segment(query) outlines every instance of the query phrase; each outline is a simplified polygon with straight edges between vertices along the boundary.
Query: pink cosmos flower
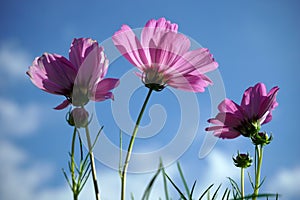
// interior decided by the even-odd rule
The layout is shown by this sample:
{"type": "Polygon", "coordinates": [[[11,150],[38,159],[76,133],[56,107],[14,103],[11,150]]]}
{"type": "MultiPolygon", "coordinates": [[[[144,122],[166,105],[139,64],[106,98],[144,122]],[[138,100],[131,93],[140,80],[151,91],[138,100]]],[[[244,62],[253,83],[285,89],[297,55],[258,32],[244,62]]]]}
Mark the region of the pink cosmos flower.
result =
{"type": "Polygon", "coordinates": [[[229,99],[226,99],[220,103],[218,107],[219,111],[216,117],[208,120],[208,122],[213,124],[214,126],[206,128],[206,131],[213,131],[215,136],[222,138],[226,138],[230,139],[235,138],[241,135],[248,137],[250,137],[258,133],[261,125],[270,122],[272,118],[272,111],[278,104],[276,100],[276,96],[279,89],[277,86],[272,88],[267,94],[265,85],[262,83],[258,83],[253,87],[249,87],[244,93],[241,105],[236,104],[236,103],[229,99]]]}
{"type": "Polygon", "coordinates": [[[153,19],[148,21],[142,31],[140,41],[129,26],[123,25],[120,30],[113,35],[112,40],[117,48],[126,59],[142,72],[137,74],[140,76],[146,87],[159,91],[168,85],[172,87],[188,91],[197,92],[203,92],[205,87],[213,83],[204,73],[211,71],[217,68],[218,64],[214,61],[213,57],[206,48],[201,48],[194,50],[190,50],[190,40],[184,35],[177,32],[178,27],[177,24],[173,24],[164,18],[156,20],[153,19]]]}
{"type": "Polygon", "coordinates": [[[100,48],[97,42],[89,38],[80,38],[78,39],[74,39],[69,50],[69,60],[60,55],[45,53],[40,57],[38,57],[34,60],[32,65],[26,73],[30,78],[34,85],[47,92],[58,95],[62,95],[66,97],[66,100],[56,107],[54,108],[59,110],[64,108],[71,104],[75,106],[81,106],[86,104],[89,100],[100,101],[108,99],[113,99],[112,89],[118,86],[119,82],[119,79],[108,78],[104,79],[108,68],[108,61],[101,46],[100,48]]]}

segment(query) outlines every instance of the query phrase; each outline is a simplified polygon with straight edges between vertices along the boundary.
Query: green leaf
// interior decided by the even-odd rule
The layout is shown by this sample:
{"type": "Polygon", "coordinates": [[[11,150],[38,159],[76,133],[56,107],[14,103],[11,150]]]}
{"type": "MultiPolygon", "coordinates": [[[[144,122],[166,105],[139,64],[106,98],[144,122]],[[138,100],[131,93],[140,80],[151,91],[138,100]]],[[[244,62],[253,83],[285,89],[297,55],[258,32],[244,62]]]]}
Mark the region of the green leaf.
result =
{"type": "Polygon", "coordinates": [[[203,193],[199,198],[199,200],[201,200],[208,192],[214,185],[215,184],[211,184],[203,193]]]}
{"type": "Polygon", "coordinates": [[[70,186],[71,190],[73,189],[70,181],[64,169],[62,169],[63,174],[66,179],[69,186],[70,186]]]}
{"type": "Polygon", "coordinates": [[[229,177],[227,177],[230,181],[231,184],[233,188],[233,193],[234,197],[241,197],[241,192],[238,185],[234,180],[229,177]]]}
{"type": "Polygon", "coordinates": [[[154,184],[155,181],[161,171],[161,165],[159,165],[159,167],[157,171],[150,181],[146,188],[142,197],[142,200],[148,200],[150,195],[150,193],[154,184]]]}
{"type": "Polygon", "coordinates": [[[180,195],[181,198],[185,200],[188,200],[184,195],[183,193],[176,185],[166,173],[164,174],[170,182],[180,195]]]}
{"type": "Polygon", "coordinates": [[[119,170],[119,175],[122,180],[122,167],[123,169],[122,160],[123,160],[122,151],[123,147],[122,142],[122,132],[120,128],[120,137],[119,144],[120,142],[119,146],[120,144],[119,149],[120,149],[119,156],[119,168],[118,172],[119,170]]]}
{"type": "Polygon", "coordinates": [[[100,135],[104,127],[103,125],[98,132],[94,141],[92,145],[91,152],[93,150],[96,143],[97,142],[100,135]]]}
{"type": "Polygon", "coordinates": [[[160,165],[162,170],[163,176],[164,189],[165,195],[166,200],[169,200],[168,189],[167,184],[167,180],[165,174],[164,176],[165,172],[165,171],[162,160],[160,157],[160,165]]]}
{"type": "MultiPolygon", "coordinates": [[[[177,167],[181,178],[185,189],[186,191],[187,196],[189,197],[191,197],[190,190],[189,192],[189,188],[183,174],[182,170],[180,166],[180,164],[181,163],[177,162],[177,167]]],[[[190,199],[192,198],[188,198],[190,199]]]]}
{"type": "MultiPolygon", "coordinates": [[[[227,191],[229,194],[230,191],[227,187],[222,197],[222,200],[224,200],[227,194],[227,191]]],[[[228,200],[228,197],[227,198],[228,200]]]]}
{"type": "Polygon", "coordinates": [[[219,189],[220,189],[222,184],[220,184],[214,194],[212,198],[212,200],[215,200],[217,196],[219,189]]]}
{"type": "Polygon", "coordinates": [[[191,189],[191,190],[190,194],[189,199],[192,200],[193,193],[195,188],[196,184],[197,181],[195,180],[191,189]]]}
{"type": "Polygon", "coordinates": [[[249,172],[247,172],[248,174],[249,179],[252,189],[256,188],[255,187],[254,183],[253,182],[249,172]]]}

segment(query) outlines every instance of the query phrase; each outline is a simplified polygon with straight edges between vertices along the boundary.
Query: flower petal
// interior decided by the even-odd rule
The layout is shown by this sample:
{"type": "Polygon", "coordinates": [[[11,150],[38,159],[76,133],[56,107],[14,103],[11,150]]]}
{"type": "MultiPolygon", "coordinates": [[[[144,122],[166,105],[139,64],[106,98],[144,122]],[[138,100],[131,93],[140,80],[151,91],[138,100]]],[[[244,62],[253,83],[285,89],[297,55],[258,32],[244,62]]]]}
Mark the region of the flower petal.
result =
{"type": "Polygon", "coordinates": [[[207,131],[213,131],[214,136],[225,139],[225,138],[228,139],[232,139],[237,137],[241,135],[239,132],[230,127],[226,126],[210,126],[212,127],[208,127],[204,130],[207,131]]]}
{"type": "Polygon", "coordinates": [[[150,64],[150,58],[146,56],[146,55],[138,39],[135,35],[130,27],[126,25],[123,25],[120,30],[115,33],[112,38],[113,42],[122,55],[132,64],[137,67],[142,71],[143,71],[144,67],[145,66],[150,64]]]}
{"type": "Polygon", "coordinates": [[[27,72],[30,77],[32,82],[39,88],[47,92],[55,94],[59,94],[63,95],[68,96],[72,90],[73,85],[75,77],[77,72],[69,61],[65,58],[61,56],[56,54],[51,54],[45,53],[40,57],[35,59],[32,65],[27,72]]]}
{"type": "Polygon", "coordinates": [[[60,110],[61,110],[65,108],[70,105],[70,101],[66,99],[67,100],[65,100],[60,104],[53,109],[60,110]]]}
{"type": "Polygon", "coordinates": [[[215,70],[218,66],[218,64],[213,58],[212,54],[210,54],[209,50],[205,48],[201,48],[195,50],[186,52],[176,63],[172,68],[172,70],[176,70],[181,72],[184,73],[192,73],[193,75],[202,74],[215,70]]]}
{"type": "Polygon", "coordinates": [[[76,39],[75,37],[72,42],[69,53],[69,57],[70,61],[74,66],[78,70],[87,56],[93,49],[98,48],[99,48],[98,42],[89,38],[82,38],[76,39]]]}
{"type": "Polygon", "coordinates": [[[98,83],[97,88],[95,94],[90,98],[93,100],[98,101],[102,101],[110,98],[113,99],[114,95],[113,97],[113,93],[109,91],[115,88],[119,85],[119,79],[109,78],[105,78],[107,79],[104,79],[98,83]]]}
{"type": "Polygon", "coordinates": [[[76,78],[74,87],[78,87],[87,89],[90,93],[94,89],[98,83],[105,75],[107,70],[108,64],[108,60],[107,60],[102,48],[95,46],[92,51],[90,51],[88,55],[85,58],[83,62],[79,68],[79,70],[76,78]]]}
{"type": "Polygon", "coordinates": [[[196,76],[187,74],[188,75],[170,77],[167,83],[170,86],[187,91],[196,92],[204,92],[206,87],[212,83],[211,81],[207,76],[203,75],[196,76]]]}
{"type": "Polygon", "coordinates": [[[172,32],[177,33],[178,25],[174,23],[175,24],[170,24],[172,23],[164,18],[157,19],[159,20],[152,19],[148,21],[142,31],[141,36],[141,43],[143,47],[151,47],[151,48],[155,46],[155,48],[159,44],[161,39],[166,33],[171,31],[172,32]],[[149,44],[152,43],[152,45],[149,44]]]}
{"type": "Polygon", "coordinates": [[[164,71],[168,69],[173,68],[173,65],[189,50],[190,46],[190,41],[187,37],[182,34],[180,34],[172,32],[167,32],[169,33],[164,34],[159,42],[155,48],[151,47],[150,47],[149,51],[151,58],[151,64],[159,67],[159,71],[164,71]]]}
{"type": "Polygon", "coordinates": [[[244,93],[241,105],[244,109],[246,112],[248,116],[248,118],[252,118],[256,116],[259,112],[260,110],[260,106],[263,101],[265,96],[267,96],[266,89],[265,85],[262,83],[258,83],[253,87],[249,87],[244,93]]]}
{"type": "Polygon", "coordinates": [[[276,107],[278,106],[278,102],[276,100],[276,96],[279,90],[280,89],[276,86],[271,89],[268,94],[264,101],[262,102],[260,111],[258,115],[259,115],[259,117],[266,115],[264,114],[267,113],[269,114],[265,117],[265,119],[262,124],[268,123],[272,118],[272,110],[276,107]]]}
{"type": "Polygon", "coordinates": [[[227,130],[229,131],[223,130],[224,131],[216,132],[218,131],[214,132],[214,136],[224,139],[233,139],[241,135],[240,133],[234,130],[227,130]]]}

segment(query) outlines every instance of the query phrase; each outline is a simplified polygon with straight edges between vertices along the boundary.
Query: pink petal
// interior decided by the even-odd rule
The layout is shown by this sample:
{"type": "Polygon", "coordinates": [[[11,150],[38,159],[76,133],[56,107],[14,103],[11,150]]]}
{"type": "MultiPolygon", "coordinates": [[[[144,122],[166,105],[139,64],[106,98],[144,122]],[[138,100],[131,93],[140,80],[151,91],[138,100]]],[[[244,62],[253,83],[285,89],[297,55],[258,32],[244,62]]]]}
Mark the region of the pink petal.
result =
{"type": "Polygon", "coordinates": [[[262,123],[262,124],[260,125],[265,124],[271,121],[272,120],[272,116],[271,112],[270,112],[262,123]]]}
{"type": "Polygon", "coordinates": [[[218,106],[219,111],[223,112],[227,112],[234,113],[238,111],[240,106],[238,105],[233,101],[227,98],[225,98],[218,106]]]}
{"type": "Polygon", "coordinates": [[[196,92],[204,92],[206,87],[212,83],[210,79],[204,75],[199,76],[195,76],[187,74],[188,75],[179,76],[175,76],[170,78],[167,82],[168,85],[173,87],[187,91],[196,92]]]}
{"type": "Polygon", "coordinates": [[[161,18],[157,20],[155,20],[153,19],[148,21],[142,31],[141,36],[141,43],[143,47],[154,47],[149,45],[151,44],[149,43],[153,42],[153,45],[157,46],[163,36],[164,35],[168,32],[173,32],[177,33],[178,25],[176,24],[171,24],[171,22],[166,20],[165,18],[161,18]]]}
{"type": "Polygon", "coordinates": [[[233,139],[241,135],[239,132],[232,130],[227,130],[229,131],[214,132],[214,135],[220,138],[225,139],[233,139]]]}
{"type": "Polygon", "coordinates": [[[100,48],[97,46],[95,46],[92,51],[90,51],[88,55],[85,58],[83,62],[79,68],[79,70],[76,78],[74,87],[86,88],[88,90],[92,92],[95,88],[98,83],[104,76],[106,72],[108,65],[108,61],[105,56],[102,48],[100,48]]]}
{"type": "Polygon", "coordinates": [[[30,66],[28,71],[26,73],[30,78],[34,85],[35,85],[39,88],[43,90],[45,90],[43,82],[47,78],[44,66],[41,64],[40,63],[40,57],[36,57],[32,64],[32,66],[30,66]]]}
{"type": "Polygon", "coordinates": [[[208,127],[204,130],[209,131],[213,131],[214,136],[225,139],[225,138],[228,139],[232,139],[237,137],[241,135],[240,133],[232,128],[225,126],[211,126],[213,127],[208,127]]]}
{"type": "Polygon", "coordinates": [[[223,124],[224,120],[221,120],[221,121],[215,118],[212,118],[207,120],[208,122],[218,126],[224,126],[224,122],[223,124]]]}
{"type": "Polygon", "coordinates": [[[199,74],[203,74],[214,70],[218,67],[218,63],[214,61],[212,54],[210,54],[209,50],[205,48],[201,48],[195,50],[186,52],[176,63],[173,67],[173,69],[175,69],[183,73],[191,73],[195,75],[199,74]]]}
{"type": "Polygon", "coordinates": [[[216,119],[222,122],[223,122],[224,125],[230,127],[234,128],[239,126],[244,119],[240,117],[240,116],[235,113],[218,113],[216,117],[216,119]]]}
{"type": "Polygon", "coordinates": [[[263,101],[265,96],[267,96],[266,89],[265,85],[262,83],[258,83],[253,87],[249,87],[245,92],[242,99],[241,106],[243,107],[247,114],[249,118],[251,118],[255,116],[259,113],[260,109],[260,106],[263,101]]]}
{"type": "Polygon", "coordinates": [[[221,130],[225,127],[223,126],[213,126],[205,128],[205,131],[212,131],[221,130]]]}
{"type": "Polygon", "coordinates": [[[89,38],[82,38],[76,39],[75,37],[72,42],[69,53],[69,56],[70,62],[76,67],[77,71],[82,64],[86,57],[94,48],[98,48],[98,42],[93,40],[89,38]]]}
{"type": "Polygon", "coordinates": [[[155,65],[156,63],[159,67],[159,71],[162,71],[171,68],[173,68],[173,66],[177,61],[179,59],[183,56],[182,55],[188,51],[190,47],[190,41],[187,37],[182,34],[180,34],[172,32],[167,32],[169,33],[164,34],[157,45],[157,47],[155,48],[150,47],[149,51],[151,58],[151,63],[155,65]]]}
{"type": "Polygon", "coordinates": [[[68,88],[65,87],[61,85],[55,84],[57,83],[50,81],[52,80],[46,79],[44,80],[43,81],[43,85],[45,89],[42,89],[45,91],[49,93],[60,95],[66,96],[70,96],[70,95],[72,91],[72,87],[68,88]]]}
{"type": "Polygon", "coordinates": [[[125,25],[123,25],[120,30],[113,35],[112,39],[115,45],[122,55],[132,64],[137,67],[142,71],[143,71],[144,67],[150,64],[150,58],[146,56],[145,52],[138,39],[133,32],[129,26],[125,25]]]}
{"type": "Polygon", "coordinates": [[[98,83],[97,88],[95,94],[91,99],[97,101],[102,101],[110,98],[113,99],[114,95],[113,97],[113,93],[109,91],[115,88],[119,85],[119,79],[109,78],[105,78],[107,79],[104,79],[98,83]]]}
{"type": "Polygon", "coordinates": [[[61,110],[65,108],[70,105],[70,101],[68,100],[64,100],[63,102],[54,108],[54,109],[59,110],[61,110]]]}
{"type": "Polygon", "coordinates": [[[277,87],[273,87],[268,94],[268,95],[262,103],[261,105],[260,112],[258,114],[259,117],[263,116],[264,114],[268,112],[268,114],[262,124],[268,123],[272,118],[272,110],[276,107],[278,106],[278,102],[276,100],[276,96],[279,90],[280,89],[276,86],[277,87]]]}
{"type": "Polygon", "coordinates": [[[65,96],[69,95],[72,89],[76,75],[76,71],[70,62],[65,58],[59,55],[45,53],[40,57],[35,59],[32,65],[29,69],[27,73],[30,77],[32,81],[37,87],[50,93],[57,94],[65,95],[65,96]]]}

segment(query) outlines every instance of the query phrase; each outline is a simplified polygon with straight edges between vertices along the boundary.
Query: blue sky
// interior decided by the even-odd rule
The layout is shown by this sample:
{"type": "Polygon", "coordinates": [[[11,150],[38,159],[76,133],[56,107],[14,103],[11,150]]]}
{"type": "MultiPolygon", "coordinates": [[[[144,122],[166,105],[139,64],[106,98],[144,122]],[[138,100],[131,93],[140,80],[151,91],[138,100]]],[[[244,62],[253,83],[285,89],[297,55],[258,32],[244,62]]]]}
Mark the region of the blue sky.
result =
{"type": "MultiPolygon", "coordinates": [[[[183,93],[169,88],[152,96],[142,124],[144,128],[139,133],[134,152],[150,155],[156,150],[171,146],[168,152],[162,151],[164,159],[174,161],[176,150],[180,151],[180,162],[190,184],[197,178],[197,190],[198,194],[211,184],[228,183],[226,177],[230,176],[237,179],[239,171],[232,165],[231,158],[237,150],[253,152],[252,146],[246,138],[240,137],[234,140],[219,140],[207,156],[200,159],[199,154],[202,144],[208,141],[204,128],[208,125],[206,120],[211,117],[216,106],[214,101],[223,96],[222,87],[227,97],[239,103],[245,89],[259,82],[265,83],[268,90],[277,85],[281,88],[277,97],[279,105],[274,112],[272,122],[262,127],[265,131],[273,133],[274,139],[270,145],[266,147],[263,166],[263,176],[267,177],[262,189],[267,192],[277,192],[283,194],[283,199],[298,199],[300,195],[297,187],[300,183],[299,143],[297,106],[300,89],[298,64],[300,60],[299,51],[300,39],[299,4],[297,0],[231,1],[128,1],[36,1],[31,0],[23,1],[12,0],[1,3],[0,14],[0,124],[1,128],[0,141],[0,199],[12,200],[19,199],[32,200],[63,199],[72,198],[61,171],[62,167],[66,168],[72,130],[64,120],[67,110],[57,111],[51,109],[62,101],[63,97],[55,96],[41,91],[34,86],[25,74],[33,59],[45,52],[56,53],[67,56],[72,39],[79,37],[90,37],[103,43],[106,49],[112,48],[109,38],[125,23],[134,28],[142,28],[149,19],[164,17],[179,25],[179,31],[203,46],[210,49],[219,65],[218,71],[209,75],[216,80],[216,84],[204,93],[198,94],[183,93]],[[181,138],[188,149],[176,148],[169,142],[181,138]],[[183,131],[179,131],[181,123],[185,125],[183,131]],[[181,136],[186,131],[186,137],[181,136]]],[[[128,139],[128,135],[147,91],[137,77],[131,76],[133,67],[123,58],[119,58],[114,54],[109,54],[113,57],[107,77],[117,77],[121,79],[120,88],[115,90],[116,98],[114,102],[108,101],[91,106],[96,112],[99,124],[105,126],[104,131],[107,141],[100,140],[95,153],[100,160],[96,162],[103,199],[118,199],[119,184],[118,173],[106,164],[111,157],[113,161],[119,156],[113,151],[107,150],[108,146],[117,148],[119,129],[124,130],[124,146],[128,139]]],[[[130,174],[128,191],[133,191],[138,200],[145,184],[151,177],[150,173],[130,174]]],[[[136,163],[136,168],[142,171],[157,162],[154,157],[136,163]]],[[[166,171],[177,181],[176,166],[171,161],[166,171]]],[[[82,199],[93,198],[92,187],[89,183],[82,195],[82,199]]],[[[153,200],[160,195],[161,180],[153,192],[153,200]]]]}

